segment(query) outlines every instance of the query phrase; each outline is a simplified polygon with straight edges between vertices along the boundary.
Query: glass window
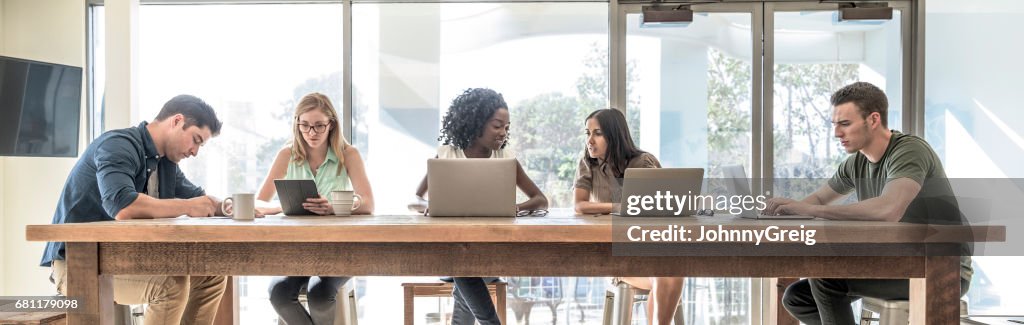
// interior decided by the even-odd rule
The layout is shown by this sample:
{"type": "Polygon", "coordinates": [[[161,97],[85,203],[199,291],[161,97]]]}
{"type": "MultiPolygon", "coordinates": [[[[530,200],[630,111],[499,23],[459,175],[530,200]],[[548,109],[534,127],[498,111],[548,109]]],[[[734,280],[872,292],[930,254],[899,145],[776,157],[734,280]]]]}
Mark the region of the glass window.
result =
{"type": "Polygon", "coordinates": [[[901,130],[903,105],[901,11],[894,10],[892,20],[866,23],[837,22],[838,10],[824,11],[774,11],[774,92],[771,97],[773,105],[774,164],[775,190],[783,196],[801,198],[817,189],[821,182],[785,182],[785,179],[823,179],[831,177],[840,162],[849,156],[833,137],[831,94],[842,87],[856,81],[870,82],[885,91],[889,99],[888,128],[901,130]]]}
{"type": "MultiPolygon", "coordinates": [[[[378,214],[408,213],[406,208],[426,170],[426,160],[436,155],[441,120],[452,100],[466,88],[487,87],[502,93],[511,113],[510,145],[523,167],[548,198],[552,208],[572,208],[571,191],[577,162],[583,152],[583,118],[590,110],[607,107],[608,15],[607,3],[444,3],[358,4],[353,4],[353,60],[354,142],[365,158],[370,179],[387,180],[373,183],[376,196],[378,214]]],[[[599,322],[603,293],[592,288],[593,284],[604,286],[608,279],[537,278],[510,279],[508,320],[526,317],[535,322],[549,322],[556,319],[563,324],[569,319],[568,309],[583,308],[585,313],[574,309],[572,319],[599,322]],[[535,308],[534,313],[521,314],[535,308]]],[[[391,312],[393,303],[401,300],[400,282],[436,281],[436,278],[373,278],[368,279],[367,298],[363,315],[372,315],[374,323],[401,323],[401,314],[391,312]]],[[[451,312],[450,300],[422,299],[417,300],[415,323],[432,320],[451,312]]]]}
{"type": "Polygon", "coordinates": [[[751,13],[696,13],[690,26],[667,28],[640,28],[640,14],[627,14],[627,115],[635,138],[642,149],[656,155],[665,167],[706,167],[706,177],[721,177],[720,167],[730,165],[744,165],[749,173],[751,156],[751,130],[752,50],[751,13]]]}
{"type": "MultiPolygon", "coordinates": [[[[626,15],[627,91],[627,120],[640,148],[657,156],[664,167],[705,167],[705,178],[720,178],[724,177],[721,167],[732,165],[744,166],[748,176],[751,168],[752,86],[752,19],[750,13],[697,13],[688,27],[640,28],[641,14],[626,15]]],[[[684,316],[687,324],[750,324],[750,278],[687,278],[683,291],[684,316]]],[[[708,189],[708,191],[720,191],[725,189],[708,189]]]]}
{"type": "MultiPolygon", "coordinates": [[[[1024,178],[1024,126],[1024,111],[1019,109],[1019,78],[1024,72],[1024,64],[1016,53],[1024,52],[1024,43],[1008,40],[1024,28],[1024,3],[994,0],[969,1],[929,0],[926,5],[925,62],[925,138],[941,158],[948,178],[1024,178]]],[[[1020,315],[1020,306],[1024,306],[1024,282],[1019,281],[1017,272],[1024,259],[1019,256],[976,256],[973,261],[975,270],[971,286],[965,297],[971,315],[1020,315]]],[[[970,193],[956,193],[960,196],[970,196],[970,193]]]]}
{"type": "Polygon", "coordinates": [[[353,63],[355,144],[364,153],[371,179],[388,179],[374,184],[375,191],[390,194],[378,197],[379,213],[404,213],[418,184],[426,172],[426,159],[435,157],[441,120],[452,99],[468,88],[487,87],[503,94],[511,114],[510,145],[527,172],[549,199],[552,208],[572,207],[571,190],[577,162],[583,152],[583,118],[590,110],[607,107],[607,3],[476,3],[404,4],[353,4],[353,63]]]}
{"type": "MultiPolygon", "coordinates": [[[[194,94],[214,107],[224,124],[221,135],[202,148],[197,157],[184,160],[180,167],[194,183],[202,185],[209,193],[217,195],[258,190],[276,154],[291,137],[290,124],[295,104],[303,94],[315,91],[324,93],[331,97],[337,108],[341,109],[342,37],[342,8],[340,4],[277,4],[273,5],[143,5],[139,11],[139,103],[138,119],[152,120],[167,100],[179,94],[194,94]]],[[[267,299],[268,277],[245,277],[240,280],[242,291],[240,312],[242,324],[266,323],[277,318],[267,299]]]]}
{"type": "Polygon", "coordinates": [[[214,107],[225,124],[220,136],[203,148],[197,157],[183,161],[182,167],[193,181],[212,193],[255,192],[263,180],[275,154],[291,138],[290,125],[295,103],[305,93],[316,91],[328,94],[339,108],[341,96],[342,40],[341,5],[299,4],[295,5],[147,5],[140,8],[139,58],[140,102],[138,119],[151,120],[167,100],[179,94],[190,94],[198,96],[214,107]]]}

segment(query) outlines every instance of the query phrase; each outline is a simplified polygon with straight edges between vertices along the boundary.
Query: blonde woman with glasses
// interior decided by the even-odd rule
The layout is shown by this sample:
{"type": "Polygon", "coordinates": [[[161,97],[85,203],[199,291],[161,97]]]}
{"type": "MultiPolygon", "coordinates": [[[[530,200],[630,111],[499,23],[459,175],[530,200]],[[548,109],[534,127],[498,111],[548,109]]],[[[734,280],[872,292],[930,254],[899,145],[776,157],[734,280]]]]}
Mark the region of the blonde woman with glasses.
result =
{"type": "MultiPolygon", "coordinates": [[[[331,191],[342,190],[352,190],[361,197],[361,202],[353,214],[371,214],[374,209],[373,195],[362,159],[357,149],[349,144],[342,134],[337,113],[328,97],[319,93],[311,93],[303,97],[296,107],[292,124],[293,138],[289,145],[278,153],[257,198],[262,201],[269,201],[276,191],[273,179],[313,179],[321,197],[307,200],[303,205],[306,210],[322,215],[333,215],[334,211],[327,198],[331,191]]],[[[351,277],[299,276],[275,277],[270,286],[270,300],[279,317],[290,325],[303,324],[333,324],[336,307],[336,296],[338,289],[348,281],[351,277]],[[298,301],[299,292],[303,287],[307,288],[308,312],[298,301]]],[[[282,212],[280,207],[261,209],[264,214],[276,214],[282,212]]]]}

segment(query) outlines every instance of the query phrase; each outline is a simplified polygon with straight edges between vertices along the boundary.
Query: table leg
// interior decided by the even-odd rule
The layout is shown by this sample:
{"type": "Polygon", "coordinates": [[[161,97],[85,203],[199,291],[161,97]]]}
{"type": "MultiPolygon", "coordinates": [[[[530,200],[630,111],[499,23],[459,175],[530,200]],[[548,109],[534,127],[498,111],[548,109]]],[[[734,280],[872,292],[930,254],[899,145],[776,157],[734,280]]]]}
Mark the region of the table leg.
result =
{"type": "Polygon", "coordinates": [[[507,312],[506,301],[507,297],[506,288],[507,285],[503,283],[498,283],[500,284],[496,284],[496,305],[499,307],[497,311],[499,319],[502,324],[509,324],[506,322],[507,312]]]}
{"type": "Polygon", "coordinates": [[[67,324],[74,325],[112,324],[114,311],[113,292],[113,280],[111,275],[100,275],[98,265],[98,243],[67,242],[66,247],[67,277],[67,297],[79,300],[80,309],[68,313],[67,324]]]}
{"type": "Polygon", "coordinates": [[[911,279],[910,284],[911,324],[959,324],[960,272],[960,256],[926,256],[926,278],[922,279],[918,278],[911,279]]]}
{"type": "Polygon", "coordinates": [[[414,325],[414,287],[410,286],[406,286],[404,289],[404,325],[414,325]]]}

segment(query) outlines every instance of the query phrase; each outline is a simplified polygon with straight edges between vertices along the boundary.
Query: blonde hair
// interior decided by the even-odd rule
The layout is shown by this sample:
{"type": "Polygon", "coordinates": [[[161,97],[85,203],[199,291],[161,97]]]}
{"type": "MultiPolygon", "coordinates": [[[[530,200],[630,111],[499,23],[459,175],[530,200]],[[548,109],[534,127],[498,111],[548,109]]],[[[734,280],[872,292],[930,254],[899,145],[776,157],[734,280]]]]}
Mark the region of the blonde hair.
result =
{"type": "Polygon", "coordinates": [[[330,130],[327,137],[329,149],[333,150],[338,158],[339,163],[336,173],[340,176],[344,163],[344,159],[343,150],[347,149],[350,145],[342,134],[340,128],[338,115],[331,102],[327,96],[320,93],[315,92],[303,96],[295,108],[293,123],[293,138],[291,146],[291,151],[292,161],[296,163],[300,163],[307,160],[306,146],[309,146],[305,141],[299,128],[299,118],[301,115],[314,110],[319,110],[329,117],[330,130]]]}

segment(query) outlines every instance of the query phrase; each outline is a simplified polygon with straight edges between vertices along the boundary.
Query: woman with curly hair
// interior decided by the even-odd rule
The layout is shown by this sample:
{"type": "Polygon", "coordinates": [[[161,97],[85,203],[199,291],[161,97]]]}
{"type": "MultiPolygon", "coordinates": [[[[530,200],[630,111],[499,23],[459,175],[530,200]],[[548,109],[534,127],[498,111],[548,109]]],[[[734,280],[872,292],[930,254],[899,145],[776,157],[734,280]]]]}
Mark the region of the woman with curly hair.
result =
{"type": "MultiPolygon", "coordinates": [[[[580,214],[607,214],[620,210],[621,194],[621,187],[618,180],[623,179],[626,168],[661,168],[660,162],[655,156],[638,148],[631,137],[625,117],[620,111],[613,109],[602,109],[592,112],[585,120],[586,149],[579,163],[575,183],[575,211],[580,214]]],[[[680,299],[683,286],[683,278],[675,277],[627,277],[614,279],[615,285],[620,280],[640,289],[650,290],[649,302],[647,306],[648,324],[670,324],[680,299]]]]}
{"type": "MultiPolygon", "coordinates": [[[[438,149],[436,158],[445,159],[476,158],[515,158],[507,148],[510,122],[508,107],[501,94],[486,88],[466,89],[461,95],[454,99],[444,118],[439,140],[443,143],[438,149]]],[[[472,325],[476,320],[482,325],[500,324],[495,308],[490,298],[486,283],[496,281],[496,278],[465,277],[455,277],[453,295],[455,302],[451,325],[472,325]]],[[[546,209],[548,205],[547,199],[517,161],[516,166],[516,186],[530,199],[516,205],[517,211],[546,209]]],[[[423,196],[428,190],[427,177],[423,178],[416,192],[417,198],[423,203],[423,196]]]]}

